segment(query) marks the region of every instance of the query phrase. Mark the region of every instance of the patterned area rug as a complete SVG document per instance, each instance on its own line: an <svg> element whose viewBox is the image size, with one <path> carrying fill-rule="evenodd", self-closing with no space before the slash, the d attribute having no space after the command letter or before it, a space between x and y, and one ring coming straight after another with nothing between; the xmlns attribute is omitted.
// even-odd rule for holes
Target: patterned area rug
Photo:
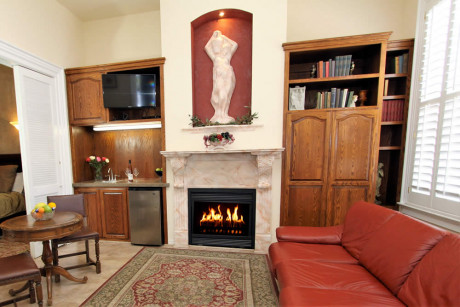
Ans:
<svg viewBox="0 0 460 307"><path fill-rule="evenodd" d="M268 268L266 256L253 254L171 249L145 247L80 306L268 306L277 306L278 304L270 273Z"/></svg>
<svg viewBox="0 0 460 307"><path fill-rule="evenodd" d="M15 255L29 250L29 244L25 243L17 242L11 242L4 240L6 239L1 238L0 241L0 258Z"/></svg>

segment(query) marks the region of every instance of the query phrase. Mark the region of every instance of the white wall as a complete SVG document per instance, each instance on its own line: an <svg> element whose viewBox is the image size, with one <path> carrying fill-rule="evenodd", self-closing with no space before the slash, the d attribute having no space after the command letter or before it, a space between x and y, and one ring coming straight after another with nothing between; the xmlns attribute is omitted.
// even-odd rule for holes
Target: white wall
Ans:
<svg viewBox="0 0 460 307"><path fill-rule="evenodd" d="M160 11L151 11L143 13L85 22L83 24L83 52L84 56L83 61L80 66L92 65L127 61L161 57L161 36Z"/></svg>
<svg viewBox="0 0 460 307"><path fill-rule="evenodd" d="M189 128L189 117L192 113L191 28L190 22L202 15L211 11L223 8L237 8L253 14L253 56L252 79L252 110L259 113L259 119L255 120L255 125L262 125L253 131L241 131L234 133L236 140L232 145L232 149L247 149L280 148L282 144L282 123L284 54L281 45L286 39L286 13L287 7L286 0L265 0L262 6L260 1L232 0L211 1L207 0L161 0L161 19L162 55L166 57L165 70L165 91L166 147L167 151L184 150L204 150L203 139L203 134L195 134L183 131L182 128ZM273 192L273 231L279 223L281 160L276 160L274 167ZM172 210L168 210L168 236L173 242L174 219ZM171 184L167 194L168 208L174 201L173 188ZM168 181L173 182L172 173L168 167Z"/></svg>
<svg viewBox="0 0 460 307"><path fill-rule="evenodd" d="M76 66L82 63L81 59L82 49L82 22L78 19L64 7L54 0L0 0L0 39L21 49L27 52L35 55L49 62L62 67L69 67Z"/></svg>
<svg viewBox="0 0 460 307"><path fill-rule="evenodd" d="M297 41L371 33L393 31L390 40L414 38L415 33L417 6L417 0L306 0L288 0L288 11L287 40L291 42Z"/></svg>

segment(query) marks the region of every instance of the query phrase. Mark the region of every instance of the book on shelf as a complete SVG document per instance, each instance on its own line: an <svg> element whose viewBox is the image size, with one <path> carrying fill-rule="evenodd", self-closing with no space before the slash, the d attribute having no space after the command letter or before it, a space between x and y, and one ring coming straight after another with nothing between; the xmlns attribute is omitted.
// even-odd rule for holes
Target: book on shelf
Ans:
<svg viewBox="0 0 460 307"><path fill-rule="evenodd" d="M388 96L388 89L389 83L389 79L385 79L384 84L384 96Z"/></svg>
<svg viewBox="0 0 460 307"><path fill-rule="evenodd" d="M331 91L307 91L306 95L307 99L316 99L316 103L313 103L317 109L330 108L337 108L354 107L358 96L354 94L354 91L347 88L342 89L340 88L331 88ZM356 101L354 98L356 97Z"/></svg>
<svg viewBox="0 0 460 307"><path fill-rule="evenodd" d="M404 53L404 54L390 58L389 60L390 62L390 66L395 74L406 73L408 73L408 53Z"/></svg>
<svg viewBox="0 0 460 307"><path fill-rule="evenodd" d="M340 56L336 56L334 59L322 60L317 62L317 78L322 78L342 76L346 76L350 75L350 70L352 55L344 55Z"/></svg>
<svg viewBox="0 0 460 307"><path fill-rule="evenodd" d="M396 100L385 100L383 101L382 112L382 121L386 122L389 121L403 121L404 117L404 100L402 99L398 99Z"/></svg>

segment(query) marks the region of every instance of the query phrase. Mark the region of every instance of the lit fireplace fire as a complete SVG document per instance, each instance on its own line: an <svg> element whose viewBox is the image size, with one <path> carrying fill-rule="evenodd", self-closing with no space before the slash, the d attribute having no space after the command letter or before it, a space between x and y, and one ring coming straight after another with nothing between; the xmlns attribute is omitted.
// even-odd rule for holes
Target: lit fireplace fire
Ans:
<svg viewBox="0 0 460 307"><path fill-rule="evenodd" d="M238 216L238 205L235 205L232 213L230 208L227 207L226 214L222 214L221 205L217 205L217 209L209 207L208 212L204 212L201 220L200 221L201 232L206 233L231 234L242 234L241 226L245 223L242 215Z"/></svg>

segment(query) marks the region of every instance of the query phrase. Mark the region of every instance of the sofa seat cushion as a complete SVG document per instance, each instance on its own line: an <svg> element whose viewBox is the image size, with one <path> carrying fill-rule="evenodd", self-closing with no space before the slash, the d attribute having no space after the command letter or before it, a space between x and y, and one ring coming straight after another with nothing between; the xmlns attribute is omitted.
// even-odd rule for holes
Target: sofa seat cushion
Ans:
<svg viewBox="0 0 460 307"><path fill-rule="evenodd" d="M325 289L345 290L374 293L374 294L391 295L388 289L362 266L356 264L334 263L324 263L314 261L294 260L293 261L280 263L277 268L277 278L280 289L291 287L301 287Z"/></svg>
<svg viewBox="0 0 460 307"><path fill-rule="evenodd" d="M399 213L397 213L386 223L378 230L374 234L372 238L366 245L362 251L359 260L369 271L386 285L391 290L393 294L397 295L401 287L406 280L410 273L423 257L427 253L446 235L446 232L437 228Z"/></svg>
<svg viewBox="0 0 460 307"><path fill-rule="evenodd" d="M357 259L353 258L342 246L338 245L309 244L289 242L277 242L270 245L269 250L269 254L272 266L272 268L276 270L277 265L283 261L302 260L313 260L323 262L334 262L354 264L358 263Z"/></svg>
<svg viewBox="0 0 460 307"><path fill-rule="evenodd" d="M295 287L286 287L280 293L279 300L280 306L284 307L305 306L337 306L370 307L368 306L376 307L380 306L384 307L397 306L405 306L394 296L390 294L386 295L346 290L326 289Z"/></svg>
<svg viewBox="0 0 460 307"><path fill-rule="evenodd" d="M415 268L410 275L398 294L399 299L409 306L460 306L460 236L456 234L450 234L445 237L429 252L425 256Z"/></svg>

